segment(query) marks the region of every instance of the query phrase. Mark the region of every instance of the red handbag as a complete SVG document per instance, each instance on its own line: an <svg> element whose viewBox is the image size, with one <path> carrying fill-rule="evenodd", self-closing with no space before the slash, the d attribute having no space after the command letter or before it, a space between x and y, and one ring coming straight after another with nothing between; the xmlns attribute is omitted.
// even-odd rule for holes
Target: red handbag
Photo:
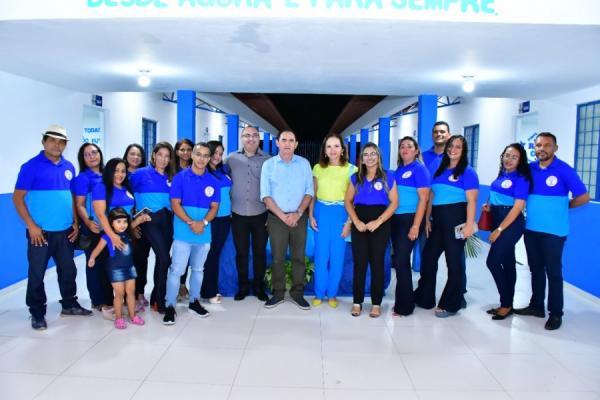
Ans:
<svg viewBox="0 0 600 400"><path fill-rule="evenodd" d="M492 229L492 216L490 212L488 211L482 210L478 223L479 230L486 231L491 231Z"/></svg>

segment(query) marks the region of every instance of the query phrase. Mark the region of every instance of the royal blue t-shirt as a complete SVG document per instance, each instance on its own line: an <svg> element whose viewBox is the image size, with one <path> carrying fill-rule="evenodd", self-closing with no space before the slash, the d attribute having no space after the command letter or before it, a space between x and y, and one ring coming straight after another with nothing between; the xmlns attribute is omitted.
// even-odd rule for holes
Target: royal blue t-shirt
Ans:
<svg viewBox="0 0 600 400"><path fill-rule="evenodd" d="M71 181L75 175L75 170L73 164L62 157L56 164L46 157L43 151L22 165L14 189L26 191L25 203L30 214L35 223L44 231L62 231L68 229L73 223L73 199L70 189Z"/></svg>
<svg viewBox="0 0 600 400"><path fill-rule="evenodd" d="M181 205L189 217L195 221L199 221L203 219L210 208L211 203L219 203L220 199L220 184L218 179L212 174L206 171L201 175L196 175L191 168L180 171L174 178L171 186L170 199L181 199ZM211 233L210 224L206 226L202 234L195 234L188 225L175 214L174 223L174 239L194 244L199 244L210 243L211 239Z"/></svg>
<svg viewBox="0 0 600 400"><path fill-rule="evenodd" d="M417 189L430 187L430 175L426 167L419 161L416 160L411 163L403 166L399 166L394 175L394 176L399 197L399 205L395 212L397 214L415 213L416 211L419 200Z"/></svg>
<svg viewBox="0 0 600 400"><path fill-rule="evenodd" d="M434 195L432 202L433 206L467 202L466 191L468 190L479 189L479 182L477 174L474 169L469 166L467 166L463 174L455 178L453 176L454 168L449 168L444 171L438 176L432 178L432 191Z"/></svg>
<svg viewBox="0 0 600 400"><path fill-rule="evenodd" d="M134 197L127 189L123 187L121 188L113 187L113 191L111 200L110 204L106 204L106 215L113 209L119 207L123 208L126 212L130 215L135 204ZM101 183L95 186L92 192L92 201L106 201L106 190L105 185ZM99 222L95 215L95 220L98 224Z"/></svg>
<svg viewBox="0 0 600 400"><path fill-rule="evenodd" d="M88 215L95 220L95 216L92 205L92 194L94 187L102 182L102 175L90 169L86 169L78 174L71 182L71 191L74 196L83 196L86 198L85 205Z"/></svg>
<svg viewBox="0 0 600 400"><path fill-rule="evenodd" d="M436 171L443 156L443 152L439 154L435 153L434 146L428 150L422 153L422 156L424 164L428 170L432 177Z"/></svg>
<svg viewBox="0 0 600 400"><path fill-rule="evenodd" d="M166 173L160 174L153 166L149 166L138 169L128 177L135 197L136 207L139 211L145 208L149 208L152 212L156 212L164 208L170 209L170 201L169 197L171 184L168 180L168 176Z"/></svg>
<svg viewBox="0 0 600 400"><path fill-rule="evenodd" d="M219 208L217 213L217 217L223 217L231 215L231 201L230 194L232 183L230 176L227 171L227 169L219 170L213 171L213 175L215 175L219 182L220 186L220 199Z"/></svg>
<svg viewBox="0 0 600 400"><path fill-rule="evenodd" d="M515 171L508 173L504 172L493 181L490 188L490 197L489 204L497 206L513 206L516 199L527 200L529 193L530 183L526 178Z"/></svg>
<svg viewBox="0 0 600 400"><path fill-rule="evenodd" d="M389 199L388 195L389 191L393 189L394 181L394 175L389 171L385 171L386 175L385 185L383 180L379 178L372 181L369 181L365 179L361 185L357 185L357 172L351 176L351 184L355 187L354 205L389 205Z"/></svg>
<svg viewBox="0 0 600 400"><path fill-rule="evenodd" d="M527 208L526 229L534 231L552 234L559 236L567 236L569 229L568 213L569 207L569 192L575 197L581 196L588 191L574 169L566 163L556 157L547 168L542 169L537 161L530 163L533 180L533 189L527 201Z"/></svg>

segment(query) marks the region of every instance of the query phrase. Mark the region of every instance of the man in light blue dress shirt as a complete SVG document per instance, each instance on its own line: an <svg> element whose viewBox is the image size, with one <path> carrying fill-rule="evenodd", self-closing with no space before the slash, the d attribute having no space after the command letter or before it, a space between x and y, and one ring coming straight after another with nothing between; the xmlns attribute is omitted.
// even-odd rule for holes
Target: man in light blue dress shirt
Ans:
<svg viewBox="0 0 600 400"><path fill-rule="evenodd" d="M272 267L272 285L273 297L265 303L265 308L273 308L283 302L286 289L284 267L285 257L289 245L291 251L292 273L292 286L290 290L290 299L300 308L306 310L310 309L310 304L303 298L305 269L305 249L307 229L307 217L306 212L314 192L312 173L309 162L304 158L293 154L298 145L295 133L291 131L281 131L278 136L276 142L279 149L279 154L266 161L262 166L260 185L261 198L268 209L267 227L271 243L271 249L273 258Z"/></svg>

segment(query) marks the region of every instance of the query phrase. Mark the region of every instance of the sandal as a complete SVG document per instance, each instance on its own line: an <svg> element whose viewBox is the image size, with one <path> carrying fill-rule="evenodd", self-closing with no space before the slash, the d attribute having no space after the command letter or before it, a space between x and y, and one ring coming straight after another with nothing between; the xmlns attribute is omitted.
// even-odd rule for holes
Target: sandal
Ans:
<svg viewBox="0 0 600 400"><path fill-rule="evenodd" d="M351 315L354 317L359 317L362 311L362 305L360 304L353 304L351 311Z"/></svg>
<svg viewBox="0 0 600 400"><path fill-rule="evenodd" d="M139 316L137 315L133 317L130 322L135 325L141 326L145 324L145 321Z"/></svg>
<svg viewBox="0 0 600 400"><path fill-rule="evenodd" d="M381 307L378 305L373 305L369 314L369 317L374 318L376 318L380 317L381 313Z"/></svg>
<svg viewBox="0 0 600 400"><path fill-rule="evenodd" d="M115 320L114 325L116 329L126 329L127 325L124 318L119 318Z"/></svg>

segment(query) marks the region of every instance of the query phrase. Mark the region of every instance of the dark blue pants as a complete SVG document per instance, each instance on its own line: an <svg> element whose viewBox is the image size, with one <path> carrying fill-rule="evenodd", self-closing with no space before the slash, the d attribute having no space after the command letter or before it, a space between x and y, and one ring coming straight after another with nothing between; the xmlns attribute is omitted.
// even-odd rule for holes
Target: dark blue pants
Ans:
<svg viewBox="0 0 600 400"><path fill-rule="evenodd" d="M391 236L393 251L392 264L396 272L396 283L394 312L401 315L410 315L414 310L415 305L413 291L411 264L410 259L411 253L417 242L409 239L408 236L409 231L413 224L415 213L397 214L392 217L391 226ZM420 229L423 230L423 225Z"/></svg>
<svg viewBox="0 0 600 400"><path fill-rule="evenodd" d="M513 301L515 289L516 277L516 269L515 246L523 234L525 227L525 220L521 213L500 235L495 242L491 245L486 262L496 284L500 297L500 306L507 308L513 307ZM512 208L511 206L492 206L491 213L492 213L493 231L497 228Z"/></svg>
<svg viewBox="0 0 600 400"><path fill-rule="evenodd" d="M74 255L74 247L67 237L73 228L63 231L45 232L45 237L48 243L41 247L32 245L30 239L28 229L26 235L28 245L27 252L28 260L29 264L28 269L28 278L26 294L26 303L32 316L39 318L45 316L47 299L44 284L44 277L47 267L49 259L52 257L55 261L59 287L62 299L60 302L64 308L70 308L77 304L76 287L76 278L77 270L73 259Z"/></svg>
<svg viewBox="0 0 600 400"><path fill-rule="evenodd" d="M151 247L149 242L143 237L135 240L133 247L133 260L137 275L136 282L136 296L140 294L144 294L147 281L148 259Z"/></svg>
<svg viewBox="0 0 600 400"><path fill-rule="evenodd" d="M154 278L154 287L151 294L150 303L157 303L160 310L164 308L168 270L171 263L170 251L173 238L173 215L171 211L164 208L151 214L151 221L142 224L142 234L144 238L150 245L155 254L156 259L156 263L153 276Z"/></svg>
<svg viewBox="0 0 600 400"><path fill-rule="evenodd" d="M423 308L429 309L435 306L436 279L439 258L444 251L448 272L448 278L438 304L439 308L452 312L456 312L460 309L463 296L464 278L464 271L463 266L465 240L455 238L454 227L466 221L466 202L445 205L433 206L432 211L432 230L427 241L423 254L420 273L421 274L415 294L415 303Z"/></svg>
<svg viewBox="0 0 600 400"><path fill-rule="evenodd" d="M252 287L255 293L264 292L264 280L266 265L266 248L268 237L266 225L267 219L267 212L254 216L244 216L233 213L231 224L233 239L236 251L236 264L238 276L238 290L242 292L249 292L251 284L249 278L249 256L250 245L252 245L253 279Z"/></svg>
<svg viewBox="0 0 600 400"><path fill-rule="evenodd" d="M91 239L90 246L84 251L86 262L86 283L90 298L93 306L106 305L113 305L113 289L108 276L107 267L108 251L106 247L96 259L95 266L92 268L87 267L87 263L92 252L97 245L100 239L100 235L89 232L85 232Z"/></svg>
<svg viewBox="0 0 600 400"><path fill-rule="evenodd" d="M566 236L563 237L551 234L526 230L524 237L528 261L530 267L531 275L532 294L529 306L538 310L544 310L544 306L546 283L546 278L548 281L548 310L551 315L556 316L563 316L563 294L562 257Z"/></svg>
<svg viewBox="0 0 600 400"><path fill-rule="evenodd" d="M223 217L218 217L211 221L211 238L210 249L208 253L207 258L204 264L204 273L201 288L201 298L211 298L216 296L219 291L218 288L219 275L220 255L226 240L229 234L231 223L231 216L225 216Z"/></svg>

